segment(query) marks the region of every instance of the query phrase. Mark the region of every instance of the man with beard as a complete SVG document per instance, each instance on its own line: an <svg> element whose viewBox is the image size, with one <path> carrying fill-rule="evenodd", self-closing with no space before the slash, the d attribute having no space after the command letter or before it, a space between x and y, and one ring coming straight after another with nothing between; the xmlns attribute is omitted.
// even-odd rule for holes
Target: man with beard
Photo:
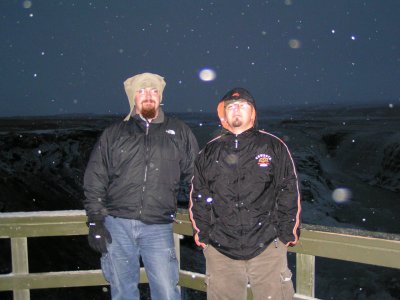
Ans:
<svg viewBox="0 0 400 300"><path fill-rule="evenodd" d="M197 142L189 127L179 120L166 116L160 106L165 85L163 77L150 73L143 73L127 79L124 83L130 106L130 112L126 118L105 129L92 152L84 175L84 206L88 216L89 233L88 237L89 245L95 250L102 253L101 264L104 276L110 282L112 299L117 300L127 299L138 300L140 296L138 288L140 273L140 258L141 256L149 281L152 300L176 300L181 298L178 286L179 273L173 237L172 224L176 214L178 193L187 197L193 170L194 159L198 152Z"/></svg>
<svg viewBox="0 0 400 300"><path fill-rule="evenodd" d="M293 159L285 143L272 134L256 129L256 108L254 99L248 91L242 88L234 88L226 94L218 104L218 115L225 132L207 144L196 159L190 202L189 212L194 230L195 243L202 248L206 259L207 300L226 299L245 300L249 283L255 300L268 299L292 299L294 291L291 279L292 274L287 265L287 247L296 244L299 238L300 208L299 185Z"/></svg>

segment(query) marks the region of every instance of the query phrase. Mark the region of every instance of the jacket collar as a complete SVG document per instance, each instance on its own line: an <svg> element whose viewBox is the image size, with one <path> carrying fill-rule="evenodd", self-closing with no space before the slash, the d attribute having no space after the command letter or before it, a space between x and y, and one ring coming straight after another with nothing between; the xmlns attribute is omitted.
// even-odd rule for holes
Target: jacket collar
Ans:
<svg viewBox="0 0 400 300"><path fill-rule="evenodd" d="M248 129L239 134L235 134L232 132L226 129L223 129L223 133L227 135L238 136L248 136L257 131L254 127L252 127Z"/></svg>

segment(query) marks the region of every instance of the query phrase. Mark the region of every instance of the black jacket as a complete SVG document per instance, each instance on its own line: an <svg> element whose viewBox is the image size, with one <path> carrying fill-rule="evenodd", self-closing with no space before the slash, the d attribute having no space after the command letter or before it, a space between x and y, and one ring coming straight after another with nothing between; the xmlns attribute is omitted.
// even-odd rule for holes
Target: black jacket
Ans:
<svg viewBox="0 0 400 300"><path fill-rule="evenodd" d="M84 176L84 190L85 196L84 205L89 217L94 216L96 217L110 215L123 218L134 219L150 224L169 223L175 218L176 210L176 197L180 186L189 185L192 176L194 160L198 152L198 147L196 139L187 125L177 119L166 117L160 109L159 117L149 124L138 115L129 120L116 123L105 129L92 152Z"/></svg>
<svg viewBox="0 0 400 300"><path fill-rule="evenodd" d="M234 259L250 259L261 253L276 237L286 244L295 244L299 238L300 204L299 185L293 160L285 143L271 134L252 128L238 135L228 132L208 143L196 160L189 211L195 234L195 240L198 245L204 247L208 244L212 245L223 254Z"/></svg>

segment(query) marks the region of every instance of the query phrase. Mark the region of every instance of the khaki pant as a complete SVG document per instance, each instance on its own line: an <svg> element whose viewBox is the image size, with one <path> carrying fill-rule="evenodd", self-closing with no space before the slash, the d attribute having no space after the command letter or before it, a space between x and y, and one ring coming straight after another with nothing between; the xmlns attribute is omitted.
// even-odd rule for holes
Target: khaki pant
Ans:
<svg viewBox="0 0 400 300"><path fill-rule="evenodd" d="M277 245L273 242L260 254L256 257L249 260L234 260L222 254L210 245L203 251L206 259L206 273L207 295L207 300L245 300L247 296L247 285L250 284L254 300L265 300L269 299L280 300L288 300L293 298L294 293L293 284L291 280L292 274L287 265L287 248L282 242L278 241Z"/></svg>

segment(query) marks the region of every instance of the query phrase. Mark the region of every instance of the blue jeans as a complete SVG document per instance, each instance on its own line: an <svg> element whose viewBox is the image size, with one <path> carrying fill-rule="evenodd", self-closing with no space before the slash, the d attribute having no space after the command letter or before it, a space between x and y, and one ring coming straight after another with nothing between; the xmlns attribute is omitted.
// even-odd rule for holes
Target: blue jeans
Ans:
<svg viewBox="0 0 400 300"><path fill-rule="evenodd" d="M104 254L101 259L101 264L104 276L111 286L111 294L113 300L139 300L140 296L138 286L140 275L140 256L141 256L149 282L152 300L176 300L180 299L180 292L177 285L179 278L178 262L176 256L173 235L172 224L155 224L149 225L137 220L125 219L107 216L105 222L105 224L111 235L112 239L112 243L107 245L108 253Z"/></svg>

